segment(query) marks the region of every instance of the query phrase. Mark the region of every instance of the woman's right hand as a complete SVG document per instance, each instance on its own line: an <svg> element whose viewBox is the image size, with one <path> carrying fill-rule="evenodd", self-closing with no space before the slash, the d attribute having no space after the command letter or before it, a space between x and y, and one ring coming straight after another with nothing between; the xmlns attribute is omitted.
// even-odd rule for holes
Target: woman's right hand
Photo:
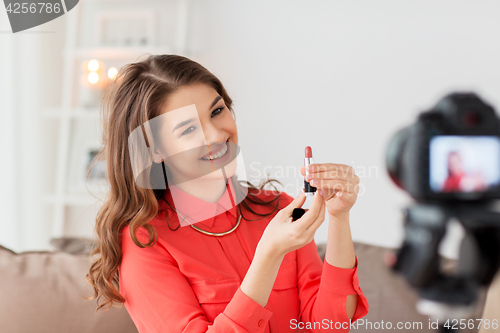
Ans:
<svg viewBox="0 0 500 333"><path fill-rule="evenodd" d="M318 190L315 194L313 202L311 206L301 218L292 222L292 213L295 208L299 208L304 204L306 197L303 191L287 206L279 211L269 223L264 232L257 246L257 250L269 251L268 253L275 255L283 256L290 252L298 249L310 243L313 239L316 231L325 219L325 203Z"/></svg>

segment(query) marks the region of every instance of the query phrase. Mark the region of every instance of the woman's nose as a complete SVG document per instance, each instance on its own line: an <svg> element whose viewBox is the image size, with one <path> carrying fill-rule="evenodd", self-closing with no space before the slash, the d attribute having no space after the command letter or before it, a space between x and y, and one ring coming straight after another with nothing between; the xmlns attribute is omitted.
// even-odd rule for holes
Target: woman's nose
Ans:
<svg viewBox="0 0 500 333"><path fill-rule="evenodd" d="M210 145L211 148L215 147L220 144L226 141L227 138L224 131L217 127L212 124L212 125L207 126L203 127L204 137L205 141L205 145Z"/></svg>

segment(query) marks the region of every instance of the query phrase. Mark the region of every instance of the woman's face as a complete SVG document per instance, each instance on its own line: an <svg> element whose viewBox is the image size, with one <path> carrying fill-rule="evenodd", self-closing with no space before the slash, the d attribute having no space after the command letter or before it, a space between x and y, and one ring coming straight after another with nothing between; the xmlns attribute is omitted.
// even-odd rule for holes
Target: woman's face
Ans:
<svg viewBox="0 0 500 333"><path fill-rule="evenodd" d="M230 111L226 106L223 99L211 86L200 83L182 87L170 95L159 116L154 118L162 120L158 135L161 141L161 145L155 145L154 154L155 162L158 163L163 159L168 170L169 181L176 184L195 179L222 179L223 175L220 169L223 165L227 178L231 177L236 170L236 150L238 139L236 123ZM212 156L225 153L218 158L211 160L205 158L210 156L211 151Z"/></svg>
<svg viewBox="0 0 500 333"><path fill-rule="evenodd" d="M461 160L459 155L455 153L450 153L449 157L448 158L448 168L450 171L452 175L458 175L462 173L462 165Z"/></svg>

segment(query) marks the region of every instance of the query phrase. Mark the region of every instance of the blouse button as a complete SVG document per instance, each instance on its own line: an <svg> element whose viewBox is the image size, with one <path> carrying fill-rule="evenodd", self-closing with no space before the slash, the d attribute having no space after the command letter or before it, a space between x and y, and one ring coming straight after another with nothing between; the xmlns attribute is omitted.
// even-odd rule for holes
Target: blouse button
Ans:
<svg viewBox="0 0 500 333"><path fill-rule="evenodd" d="M264 320L261 319L260 321L259 319L258 326L261 327L264 325L264 322L265 324Z"/></svg>
<svg viewBox="0 0 500 333"><path fill-rule="evenodd" d="M217 210L219 210L219 211L223 209L221 205L219 204L217 204Z"/></svg>

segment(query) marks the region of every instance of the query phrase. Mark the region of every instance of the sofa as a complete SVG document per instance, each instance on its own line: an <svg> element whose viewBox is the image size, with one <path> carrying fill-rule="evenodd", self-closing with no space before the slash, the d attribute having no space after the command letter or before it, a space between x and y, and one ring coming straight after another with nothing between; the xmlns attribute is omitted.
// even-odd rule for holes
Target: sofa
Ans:
<svg viewBox="0 0 500 333"><path fill-rule="evenodd" d="M93 294L85 279L90 263L89 253L93 245L91 240L73 238L52 239L56 251L36 251L16 253L0 245L0 332L4 333L55 333L85 332L100 333L130 333L138 332L124 306L116 306L104 313L95 313L97 301L83 299ZM415 310L415 304L418 299L416 292L411 289L403 278L387 269L383 263L383 257L388 248L355 242L354 246L359 263L358 273L360 285L369 303L369 313L362 319L373 324L390 321L394 326L398 322L421 322L423 327L404 331L426 332L437 331L428 327L428 318ZM493 319L500 313L500 282L498 277L487 293L486 289L481 293L476 312L472 318L481 318L486 302L485 314ZM379 332L384 330L369 327L368 323L354 329L360 332ZM320 257L324 260L326 244L317 244ZM444 260L451 267L456 263L448 258ZM461 332L478 332L477 327ZM490 329L483 332L495 332Z"/></svg>

